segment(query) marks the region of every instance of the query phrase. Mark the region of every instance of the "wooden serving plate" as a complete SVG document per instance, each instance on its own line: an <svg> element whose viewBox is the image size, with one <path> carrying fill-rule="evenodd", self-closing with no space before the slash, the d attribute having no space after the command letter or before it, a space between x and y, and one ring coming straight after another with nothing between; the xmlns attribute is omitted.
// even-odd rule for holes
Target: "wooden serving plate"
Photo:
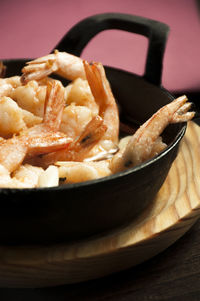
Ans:
<svg viewBox="0 0 200 301"><path fill-rule="evenodd" d="M166 180L159 192L152 205L136 220L132 223L103 236L99 237L94 237L84 241L71 244L60 244L48 246L41 246L37 245L31 246L0 246L0 287L33 287L52 286L73 283L101 277L136 265L148 259L162 251L172 244L184 234L196 221L200 215L200 127L191 121L187 128L186 134L181 144L179 153L171 168Z"/></svg>

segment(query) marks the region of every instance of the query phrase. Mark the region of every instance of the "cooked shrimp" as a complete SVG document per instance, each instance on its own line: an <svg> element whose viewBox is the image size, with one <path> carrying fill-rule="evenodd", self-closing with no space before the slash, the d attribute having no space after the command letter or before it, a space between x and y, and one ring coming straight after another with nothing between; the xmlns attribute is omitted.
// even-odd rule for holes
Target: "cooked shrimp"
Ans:
<svg viewBox="0 0 200 301"><path fill-rule="evenodd" d="M9 171L3 166L0 163L0 187L3 188L25 188L25 186L23 182L21 182L17 179L15 177L11 178Z"/></svg>
<svg viewBox="0 0 200 301"><path fill-rule="evenodd" d="M0 165L4 166L7 170L9 172L11 172L17 169L22 163L25 157L28 150L28 146L26 142L22 140L21 140L17 137L14 136L14 137L7 140L4 140L0 145Z"/></svg>
<svg viewBox="0 0 200 301"><path fill-rule="evenodd" d="M0 142L0 164L4 166L9 172L12 172L18 168L22 163L27 155L32 156L50 152L58 150L67 147L71 140L71 139L67 137L63 134L58 132L45 133L45 131L40 133L36 133L30 132L27 129L26 134L24 133L19 136L14 136L14 137Z"/></svg>
<svg viewBox="0 0 200 301"><path fill-rule="evenodd" d="M129 136L122 139L119 144L120 150L118 154L114 155L112 159L107 160L103 160L99 162L55 162L59 166L59 175L62 179L62 183L70 183L81 182L107 176L126 169L141 163L150 158L156 155L166 147L166 145L162 140L160 135L169 123L184 122L193 118L195 112L188 112L191 105L190 103L186 103L187 99L184 95L159 110L146 122L137 130L133 136Z"/></svg>
<svg viewBox="0 0 200 301"><path fill-rule="evenodd" d="M25 85L23 85L19 86L11 91L10 96L11 98L17 102L17 103L21 108L30 112L38 117L43 117L44 111L44 107L46 95L46 91L48 83L58 82L62 85L60 81L47 77L39 81L32 80ZM67 90L67 86L64 94L65 104L67 101L68 94Z"/></svg>
<svg viewBox="0 0 200 301"><path fill-rule="evenodd" d="M44 106L46 95L46 84L42 85L39 82L35 81L31 81L26 84L27 85L21 86L19 86L12 90L10 94L10 97L17 102L17 103L22 109L26 110L39 117L43 117L44 111Z"/></svg>
<svg viewBox="0 0 200 301"><path fill-rule="evenodd" d="M68 144L72 142L72 139L65 135L65 134L58 131L59 130L62 118L62 115L65 103L64 102L64 90L61 84L57 81L53 81L52 84L50 81L47 85L46 97L45 101L43 122L21 133L20 138L27 142L28 140L29 148L29 154L34 155L41 153L51 152L60 149L65 148Z"/></svg>
<svg viewBox="0 0 200 301"><path fill-rule="evenodd" d="M79 136L83 131L87 124L91 121L94 116L94 115L90 109L84 106L74 105L75 104L70 104L64 108L62 116L62 121L61 123L60 130L73 139Z"/></svg>
<svg viewBox="0 0 200 301"><path fill-rule="evenodd" d="M38 180L37 187L49 187L58 186L59 184L59 178L58 167L57 167L53 165L50 166L40 174Z"/></svg>
<svg viewBox="0 0 200 301"><path fill-rule="evenodd" d="M118 150L117 143L118 145L119 127L119 119L118 108L114 97L108 81L102 64L98 63L89 64L88 62L84 61L83 62L87 79L92 93L97 104L99 108L99 115L103 118L104 124L108 127L105 133L99 142L99 143L94 146L88 155L91 161L92 160L101 154L103 158L107 152L108 156L110 153L114 153Z"/></svg>
<svg viewBox="0 0 200 301"><path fill-rule="evenodd" d="M10 137L14 134L18 134L21 131L27 128L25 123L23 119L23 115L22 110L17 104L15 101L14 101L9 97L3 96L5 97L0 98L0 136L4 137L5 138Z"/></svg>
<svg viewBox="0 0 200 301"><path fill-rule="evenodd" d="M40 157L38 160L40 161L46 166L55 162L59 160L66 161L70 160L77 161L81 161L89 157L96 160L97 156L105 158L105 153L109 154L115 152L119 149L116 145L118 140L119 128L119 118L117 106L108 82L102 65L96 63L90 66L87 62L84 62L84 66L89 84L95 100L99 107L99 112L103 121L104 125L99 126L99 117L91 119L83 133L79 138L81 140L77 140L66 150L60 151L56 153L46 155L40 160ZM88 136L88 131L90 138L87 142L87 147L83 147L83 144L78 141L82 141L83 137ZM70 114L74 113L76 110L76 106L73 108L71 104L69 107L65 108L65 113L69 110ZM71 124L73 127L74 119L73 124L69 118L70 125L68 125L69 129L66 128L64 131L69 135L69 131ZM98 129L98 136L96 132L92 132L93 129ZM72 107L75 111L73 113ZM95 150L90 150L95 148ZM62 131L63 129L61 125Z"/></svg>
<svg viewBox="0 0 200 301"><path fill-rule="evenodd" d="M47 86L47 94L46 99L45 112L43 120L43 123L34 126L28 129L21 132L19 136L15 136L12 138L5 140L0 143L0 164L4 166L9 172L13 172L15 170L20 166L27 154L35 154L34 155L64 148L72 141L67 136L57 131L60 127L61 117L64 105L64 94L63 87L56 82Z"/></svg>
<svg viewBox="0 0 200 301"><path fill-rule="evenodd" d="M42 122L42 118L33 114L30 112L26 110L22 109L21 110L23 118L23 120L28 128L30 127L34 127L33 126Z"/></svg>
<svg viewBox="0 0 200 301"><path fill-rule="evenodd" d="M42 119L41 118L36 116L29 112L22 109L18 106L16 102L9 97L3 96L5 97L0 98L0 136L7 138L11 137L14 134L18 134L23 130L24 130L28 127L41 123Z"/></svg>
<svg viewBox="0 0 200 301"><path fill-rule="evenodd" d="M70 183L75 183L87 181L96 179L101 178L107 176L111 174L111 170L109 168L109 162L105 160L104 161L94 162L62 162L58 162L55 164L59 166L58 173L59 171L59 178L61 179L61 183L63 184Z"/></svg>
<svg viewBox="0 0 200 301"><path fill-rule="evenodd" d="M103 121L103 120L100 116L96 116L92 118L92 119L86 126L85 128L79 137L72 142L68 150L66 149L60 151L60 154L59 159L56 155L57 160L56 161L60 160L71 161L81 161L86 157L87 157L89 151L101 138L104 134L107 128ZM50 158L51 154L49 154ZM55 158L54 161L55 163Z"/></svg>
<svg viewBox="0 0 200 301"><path fill-rule="evenodd" d="M92 118L92 119L87 125L79 137L72 142L69 146L68 149L65 149L51 153L48 154L41 157L35 158L34 163L35 164L39 166L47 167L52 164L53 164L58 161L83 161L83 159L87 157L89 152L94 145L99 141L104 134L107 128L104 124L102 118L98 116L96 116Z"/></svg>
<svg viewBox="0 0 200 301"><path fill-rule="evenodd" d="M67 86L66 89L67 97L66 102L68 105L73 104L77 105L78 106L83 106L89 108L92 112L95 115L99 114L99 107L94 98L92 94L88 83L87 80L84 80L80 78L77 78L77 79Z"/></svg>
<svg viewBox="0 0 200 301"><path fill-rule="evenodd" d="M85 74L82 59L78 57L68 53L64 52L60 52L56 49L53 54L51 54L41 57L27 63L27 67L26 65L22 70L23 74L21 78L22 83L24 84L31 80L38 80L43 78L53 73L55 73L69 80L73 80L77 78L81 78L85 79Z"/></svg>
<svg viewBox="0 0 200 301"><path fill-rule="evenodd" d="M108 81L106 77L105 71L103 65L100 63L96 63L90 64L84 60L83 62L87 79L91 90L95 100L99 107L99 115L103 118L104 124L108 127L102 139L111 141L114 143L118 143L119 129L119 119L118 108L114 97Z"/></svg>
<svg viewBox="0 0 200 301"><path fill-rule="evenodd" d="M105 151L104 147L106 147L106 151L112 149L116 149L116 145L118 141L119 127L119 122L118 109L109 84L102 64L95 63L91 65L84 61L84 62L79 58L66 53L61 53L57 51L53 54L35 60L28 63L28 65L23 68L22 72L24 73L22 77L22 82L26 83L31 80L44 78L47 75L55 71L59 74L69 79L76 80L72 85L67 87L67 103L73 103L86 106L95 114L99 114L104 120L105 125L107 126L107 130L102 138L103 142L101 141L99 146L96 147L91 154L92 157L100 151ZM88 81L83 81L85 77ZM73 76L69 76L69 74L73 74ZM90 89L89 88L87 82L89 83Z"/></svg>
<svg viewBox="0 0 200 301"><path fill-rule="evenodd" d="M124 150L119 152L112 158L111 162L110 167L113 173L132 167L141 163L150 158L165 148L166 146L159 137L167 125L171 123L184 122L191 120L194 116L194 112L188 112L189 108L191 107L191 103L186 103L188 97L184 96L181 96L170 103L166 105L159 110L137 130L133 136L132 136Z"/></svg>
<svg viewBox="0 0 200 301"><path fill-rule="evenodd" d="M20 76L12 76L14 77L4 78L0 78L0 97L6 96L10 96L13 90L22 85L20 80Z"/></svg>
<svg viewBox="0 0 200 301"><path fill-rule="evenodd" d="M0 165L0 187L3 188L33 188L38 186L38 182L39 176L43 171L43 169L39 167L35 167L27 164L25 165L21 165L18 170L17 170L13 173L12 178L9 172L4 166Z"/></svg>
<svg viewBox="0 0 200 301"><path fill-rule="evenodd" d="M65 107L62 114L61 131L65 133L70 137L74 138L80 135L86 125L92 118L96 113L97 111L93 105L92 107L92 101L93 95L89 95L91 99L87 98L86 89L83 84L80 91L75 83L75 87L72 87L73 91L66 94L68 106ZM19 106L28 112L28 111L35 115L37 118L41 118L44 113L44 106L46 94L46 86L48 81L39 82L32 80L25 85L17 88L11 93L12 98L16 101ZM86 103L86 107L83 103L84 99ZM71 94L68 98L67 94ZM77 103L75 103L75 99L77 99ZM80 105L77 104L80 102Z"/></svg>
<svg viewBox="0 0 200 301"><path fill-rule="evenodd" d="M16 181L17 179L20 183L21 184L25 186L23 187L29 188L38 187L38 183L40 175L45 171L40 167L37 167L27 164L23 165L21 165L12 175L12 182L14 178Z"/></svg>

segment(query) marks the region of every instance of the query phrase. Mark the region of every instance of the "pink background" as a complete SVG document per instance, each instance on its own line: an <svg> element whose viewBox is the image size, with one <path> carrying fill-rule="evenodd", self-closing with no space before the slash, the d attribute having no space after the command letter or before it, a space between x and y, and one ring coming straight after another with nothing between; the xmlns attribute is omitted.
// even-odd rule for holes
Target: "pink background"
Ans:
<svg viewBox="0 0 200 301"><path fill-rule="evenodd" d="M116 12L127 13L142 16L161 21L169 25L171 29L164 58L163 75L162 83L164 87L173 92L186 91L200 91L200 21L195 0L81 0L0 0L0 35L1 39L0 55L0 59L11 58L26 58L42 56L49 53L71 27L79 21L94 14L109 12ZM104 64L121 68L139 74L143 74L147 45L147 41L145 37L121 31L113 30L108 30L101 33L94 38L85 49L82 55L85 59L100 61Z"/></svg>

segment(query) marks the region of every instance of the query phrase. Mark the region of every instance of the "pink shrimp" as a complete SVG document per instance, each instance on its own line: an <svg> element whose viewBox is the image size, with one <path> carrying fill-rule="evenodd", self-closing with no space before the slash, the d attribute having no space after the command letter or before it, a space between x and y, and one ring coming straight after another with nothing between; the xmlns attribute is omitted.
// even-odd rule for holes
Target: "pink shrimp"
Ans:
<svg viewBox="0 0 200 301"><path fill-rule="evenodd" d="M44 167L48 167L49 165L53 164L58 161L82 161L87 155L89 151L101 138L104 134L107 128L104 124L102 118L98 116L96 116L92 118L92 119L86 126L85 128L79 137L72 142L67 149L65 147L65 149L50 153L41 157L33 158L33 163L36 165Z"/></svg>
<svg viewBox="0 0 200 301"><path fill-rule="evenodd" d="M100 63L94 63L90 64L86 61L83 61L84 66L87 79L91 90L93 95L96 102L99 106L99 115L104 119L104 123L107 127L107 130L102 138L102 139L106 140L110 140L114 143L118 143L119 129L119 119L118 108L114 97L108 81L106 77L105 71L103 65Z"/></svg>
<svg viewBox="0 0 200 301"><path fill-rule="evenodd" d="M118 149L117 145L119 132L119 117L117 105L116 103L109 84L106 78L105 72L102 64L98 63L94 63L90 66L86 61L82 61L84 66L87 79L96 102L99 107L99 115L101 116L96 115L87 125L80 136L72 143L68 149L49 154L37 159L35 163L43 166L47 166L56 162L57 161L82 161L86 159L91 156L93 158L106 157L106 153L110 154ZM109 145L108 149L105 150L102 145L102 140L104 143L104 145Z"/></svg>
<svg viewBox="0 0 200 301"><path fill-rule="evenodd" d="M193 112L188 112L189 108L191 107L191 103L186 103L188 97L182 96L169 103L160 109L148 120L140 127L130 139L124 150L121 151L115 155L113 157L110 164L110 167L113 173L132 167L141 163L149 159L165 148L166 144L162 142L162 140L160 136L161 134L168 124L172 123L185 122L192 119L195 113Z"/></svg>
<svg viewBox="0 0 200 301"><path fill-rule="evenodd" d="M23 74L21 78L22 83L24 84L31 80L38 80L43 78L53 73L55 73L69 80L73 80L77 78L81 78L85 79L85 74L82 59L78 57L68 53L64 52L60 52L56 49L53 54L51 54L41 57L27 63L27 67L26 65L22 70Z"/></svg>
<svg viewBox="0 0 200 301"><path fill-rule="evenodd" d="M33 155L45 153L54 151L59 149L66 148L72 141L72 139L67 137L66 135L58 131L60 126L62 112L64 105L63 87L57 82L47 84L47 93L45 107L45 115L44 113L43 123L34 126L26 130L22 131L20 135L6 140L3 140L0 144L0 164L6 168L10 172L12 172L19 167L27 155Z"/></svg>

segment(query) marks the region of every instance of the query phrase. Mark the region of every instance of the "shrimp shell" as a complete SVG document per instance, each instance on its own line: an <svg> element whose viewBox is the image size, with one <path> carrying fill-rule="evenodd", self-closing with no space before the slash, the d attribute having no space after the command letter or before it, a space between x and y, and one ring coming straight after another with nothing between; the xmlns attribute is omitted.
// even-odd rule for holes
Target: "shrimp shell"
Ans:
<svg viewBox="0 0 200 301"><path fill-rule="evenodd" d="M187 98L184 94L170 103L164 106L160 109L148 120L140 127L130 139L128 143L125 148L114 156L111 161L110 167L113 173L132 167L141 163L151 158L156 154L165 148L166 146L159 137L168 124L173 123L182 122L186 122L190 120L194 117L195 113L193 112L188 112L189 108L191 107L191 103L186 104Z"/></svg>

